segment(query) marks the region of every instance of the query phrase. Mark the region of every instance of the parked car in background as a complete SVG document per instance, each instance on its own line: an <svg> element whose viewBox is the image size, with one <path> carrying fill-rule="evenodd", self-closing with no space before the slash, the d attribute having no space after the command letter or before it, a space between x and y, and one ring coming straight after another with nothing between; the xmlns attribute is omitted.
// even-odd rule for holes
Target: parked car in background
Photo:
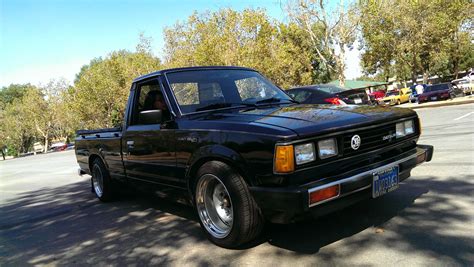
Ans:
<svg viewBox="0 0 474 267"><path fill-rule="evenodd" d="M457 79L452 81L451 83L458 87L459 90L462 90L463 94L467 94L470 95L473 93L474 87L474 82L468 79L464 78L462 79Z"/></svg>
<svg viewBox="0 0 474 267"><path fill-rule="evenodd" d="M420 104L425 102L443 100L452 99L456 97L456 95L462 93L462 91L455 91L460 89L454 87L451 83L440 83L442 84L429 85L425 88L424 93L418 96L418 103Z"/></svg>
<svg viewBox="0 0 474 267"><path fill-rule="evenodd" d="M33 152L36 153L40 153L44 151L44 146L39 142L35 142L33 145Z"/></svg>
<svg viewBox="0 0 474 267"><path fill-rule="evenodd" d="M326 84L312 85L288 89L287 92L291 96L297 101L301 103L308 104L333 104L337 105L352 104L360 105L365 104L372 104L367 94L364 89L345 89L334 85Z"/></svg>
<svg viewBox="0 0 474 267"><path fill-rule="evenodd" d="M58 143L54 143L50 146L50 150L55 151L62 151L66 150L68 146L66 146L68 145L62 142L56 142Z"/></svg>
<svg viewBox="0 0 474 267"><path fill-rule="evenodd" d="M408 102L411 94L412 93L411 89L407 88L403 88L399 90L395 90L387 92L384 98L382 99L385 104L392 105L400 105L400 104Z"/></svg>
<svg viewBox="0 0 474 267"><path fill-rule="evenodd" d="M380 91L376 91L368 94L370 99L371 99L372 102L379 101L383 101L381 100L385 97L385 93L386 94L384 90L378 90Z"/></svg>
<svg viewBox="0 0 474 267"><path fill-rule="evenodd" d="M412 92L410 96L409 101L411 103L417 102L418 100L418 96L423 93L427 85L425 84L416 84L411 86L410 85L411 92Z"/></svg>

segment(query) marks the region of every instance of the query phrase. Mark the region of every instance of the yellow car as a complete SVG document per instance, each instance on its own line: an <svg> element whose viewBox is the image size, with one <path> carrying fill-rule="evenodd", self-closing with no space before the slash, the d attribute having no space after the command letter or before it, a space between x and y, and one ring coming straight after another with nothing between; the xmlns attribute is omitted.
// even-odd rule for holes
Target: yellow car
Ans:
<svg viewBox="0 0 474 267"><path fill-rule="evenodd" d="M403 88L399 90L394 90L387 92L385 96L382 100L385 104L392 105L400 105L400 104L408 102L411 94L412 93L411 89L407 88Z"/></svg>

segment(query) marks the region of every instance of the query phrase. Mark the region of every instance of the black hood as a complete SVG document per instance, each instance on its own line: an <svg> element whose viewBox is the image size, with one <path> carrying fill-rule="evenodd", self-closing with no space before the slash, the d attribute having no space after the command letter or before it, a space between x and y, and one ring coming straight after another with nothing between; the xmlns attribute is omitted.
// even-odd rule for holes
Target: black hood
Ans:
<svg viewBox="0 0 474 267"><path fill-rule="evenodd" d="M242 110L223 111L216 112L206 118L206 120L247 123L256 126L263 126L265 125L284 128L293 131L300 136L308 136L317 134L321 134L335 130L341 130L366 125L391 121L401 118L414 116L417 114L410 109L375 106L347 105L348 106L326 105L292 105L290 106L268 106L250 110L246 109Z"/></svg>

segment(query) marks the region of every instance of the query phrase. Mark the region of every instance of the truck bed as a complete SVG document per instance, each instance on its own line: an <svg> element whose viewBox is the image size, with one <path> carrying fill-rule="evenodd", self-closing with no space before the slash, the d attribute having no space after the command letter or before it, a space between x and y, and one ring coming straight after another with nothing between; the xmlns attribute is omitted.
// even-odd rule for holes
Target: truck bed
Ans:
<svg viewBox="0 0 474 267"><path fill-rule="evenodd" d="M100 156L103 161L106 165L111 175L119 179L123 177L125 180L125 172L122 157L122 135L121 128L117 127L118 128L109 128L89 130L79 130L76 132L77 136L75 142L77 160L81 169L88 174L91 174L90 166L94 158L90 159L90 155L94 154Z"/></svg>

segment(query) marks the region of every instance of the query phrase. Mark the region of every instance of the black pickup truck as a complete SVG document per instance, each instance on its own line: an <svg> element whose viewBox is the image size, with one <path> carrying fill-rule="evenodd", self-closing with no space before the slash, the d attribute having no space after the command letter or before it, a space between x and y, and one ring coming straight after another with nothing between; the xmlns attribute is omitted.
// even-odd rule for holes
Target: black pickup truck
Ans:
<svg viewBox="0 0 474 267"><path fill-rule="evenodd" d="M422 130L416 113L409 109L369 106L302 105L297 102L254 70L240 67L192 67L158 71L138 78L133 81L122 127L97 130L82 130L77 132L76 153L80 174L91 174L92 190L101 201L111 200L117 189L125 189L132 185L151 189L158 195L186 201L197 209L201 225L212 242L224 247L235 247L255 239L261 231L265 220L278 223L288 223L309 215L320 216L337 209L345 207L365 198L376 198L399 187L399 183L409 177L412 168L432 158L433 146L416 144Z"/></svg>

